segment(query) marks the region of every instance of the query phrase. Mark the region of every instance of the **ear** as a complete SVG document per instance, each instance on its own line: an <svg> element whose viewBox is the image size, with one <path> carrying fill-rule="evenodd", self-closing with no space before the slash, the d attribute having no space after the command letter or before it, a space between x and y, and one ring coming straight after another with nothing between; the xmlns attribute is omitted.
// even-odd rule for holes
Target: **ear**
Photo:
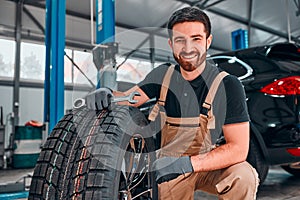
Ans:
<svg viewBox="0 0 300 200"><path fill-rule="evenodd" d="M212 34L210 34L210 35L207 39L207 50L208 50L212 42L213 38Z"/></svg>
<svg viewBox="0 0 300 200"><path fill-rule="evenodd" d="M171 48L172 50L173 48L173 46L172 41L169 37L168 42L168 43Z"/></svg>

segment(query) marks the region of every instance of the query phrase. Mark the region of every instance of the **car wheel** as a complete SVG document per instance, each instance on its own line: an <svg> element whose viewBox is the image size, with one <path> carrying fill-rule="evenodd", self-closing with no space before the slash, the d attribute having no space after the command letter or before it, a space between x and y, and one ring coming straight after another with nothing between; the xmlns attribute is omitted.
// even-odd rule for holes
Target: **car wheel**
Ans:
<svg viewBox="0 0 300 200"><path fill-rule="evenodd" d="M262 154L262 153L258 144L255 139L251 139L250 142L249 151L248 155L247 160L256 170L259 176L260 182L261 185L265 180L268 173L269 167L269 166Z"/></svg>
<svg viewBox="0 0 300 200"><path fill-rule="evenodd" d="M137 108L124 106L117 106L111 111L107 111L103 110L96 113L92 110L84 109L73 110L72 113L65 115L61 121L57 124L48 138L41 152L33 175L29 193L29 199L106 199L146 199L151 198L151 192L154 177L150 170L151 164L154 158L153 151L154 153L154 143L153 138L149 137L147 127L147 121L145 117Z"/></svg>
<svg viewBox="0 0 300 200"><path fill-rule="evenodd" d="M297 177L300 177L300 162L295 162L297 163L292 163L287 165L283 165L281 166L284 170L293 175Z"/></svg>

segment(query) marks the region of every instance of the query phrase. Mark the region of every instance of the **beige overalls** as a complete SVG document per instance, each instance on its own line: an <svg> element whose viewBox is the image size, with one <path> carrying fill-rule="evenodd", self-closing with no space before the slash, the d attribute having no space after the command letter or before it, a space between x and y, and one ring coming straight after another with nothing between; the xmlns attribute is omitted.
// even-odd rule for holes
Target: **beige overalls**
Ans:
<svg viewBox="0 0 300 200"><path fill-rule="evenodd" d="M210 129L215 129L215 119L213 114L212 103L217 90L223 78L228 75L226 72L221 72L217 75L209 89L207 96L202 106L208 110L207 116L201 113L199 117L187 118L174 118L166 116L166 113L159 108L164 106L172 74L174 70L173 64L168 69L163 80L159 99L157 103L154 107L149 116L149 120L154 120L159 113L161 117L161 149L156 152L158 157L168 156L177 157L198 155L208 152L217 147L211 143ZM237 199L242 200L255 199L258 185L258 176L255 169L247 162L243 162L224 169L206 172L184 174L173 180L159 184L159 199L188 200L194 200L194 190L201 190L218 195L219 199L224 199L233 200Z"/></svg>

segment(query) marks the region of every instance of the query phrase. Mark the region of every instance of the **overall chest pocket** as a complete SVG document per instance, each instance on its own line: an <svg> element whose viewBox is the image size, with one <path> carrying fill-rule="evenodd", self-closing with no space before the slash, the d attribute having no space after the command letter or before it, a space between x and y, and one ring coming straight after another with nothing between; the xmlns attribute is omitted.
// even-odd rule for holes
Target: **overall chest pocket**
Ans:
<svg viewBox="0 0 300 200"><path fill-rule="evenodd" d="M207 130L198 125L181 125L165 123L162 130L161 147L161 154L164 156L173 156L178 157L187 155L190 156L199 154L204 153L211 150L209 147L211 146L210 135L208 138L208 134L203 130Z"/></svg>

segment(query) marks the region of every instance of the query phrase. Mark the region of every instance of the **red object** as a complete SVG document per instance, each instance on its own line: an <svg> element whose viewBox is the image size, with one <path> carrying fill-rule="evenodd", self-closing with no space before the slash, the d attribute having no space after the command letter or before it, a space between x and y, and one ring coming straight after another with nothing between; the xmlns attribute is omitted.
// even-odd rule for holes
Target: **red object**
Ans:
<svg viewBox="0 0 300 200"><path fill-rule="evenodd" d="M272 95L299 95L300 93L300 76L293 76L285 78L284 78L277 80L270 84L269 84L261 89L260 91L267 94Z"/></svg>
<svg viewBox="0 0 300 200"><path fill-rule="evenodd" d="M25 126L29 126L40 127L44 125L40 122L33 120L31 120L27 122L26 121Z"/></svg>
<svg viewBox="0 0 300 200"><path fill-rule="evenodd" d="M288 153L289 153L294 156L300 156L300 147L296 148L289 148L287 149Z"/></svg>

